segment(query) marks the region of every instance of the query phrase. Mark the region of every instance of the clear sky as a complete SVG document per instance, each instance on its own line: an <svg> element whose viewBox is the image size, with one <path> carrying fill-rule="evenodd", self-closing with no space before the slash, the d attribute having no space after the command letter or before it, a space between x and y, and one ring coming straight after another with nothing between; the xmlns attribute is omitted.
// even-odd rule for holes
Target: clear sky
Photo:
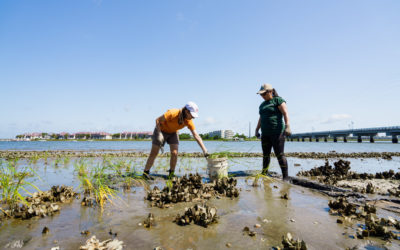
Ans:
<svg viewBox="0 0 400 250"><path fill-rule="evenodd" d="M219 129L231 129L236 132L248 134L249 121L252 125L252 135L258 118L258 107L262 100L256 93L262 83L270 83L287 102L293 132L346 129L352 121L355 128L400 125L400 1L337 0L333 1L244 1L222 0L180 1L150 0L146 1L116 0L68 0L62 1L0 0L0 138L12 138L17 134L27 132L59 132L98 131L114 132L131 131L153 131L155 118L171 108L180 108L188 101L197 102L201 116L194 121L198 132L203 133Z"/></svg>

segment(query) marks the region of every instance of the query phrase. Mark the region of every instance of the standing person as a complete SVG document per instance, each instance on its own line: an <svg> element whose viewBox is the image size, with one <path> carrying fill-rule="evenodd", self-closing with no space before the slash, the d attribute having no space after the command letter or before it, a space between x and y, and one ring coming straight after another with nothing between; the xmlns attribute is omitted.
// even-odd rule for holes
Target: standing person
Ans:
<svg viewBox="0 0 400 250"><path fill-rule="evenodd" d="M259 130L261 127L261 139L263 154L263 166L262 173L267 174L269 169L271 149L273 148L282 171L282 176L284 180L288 180L288 164L284 152L285 136L291 136L289 117L285 100L278 95L277 91L273 88L271 84L263 84L257 94L259 94L264 100L259 107L259 118L255 133L257 137L260 137ZM283 116L285 123L281 120Z"/></svg>
<svg viewBox="0 0 400 250"><path fill-rule="evenodd" d="M173 177L177 161L178 153L179 137L177 131L187 126L195 139L203 151L205 157L209 156L201 138L196 131L192 119L198 117L198 106L193 102L189 102L181 109L171 109L156 119L156 126L153 133L152 140L152 146L150 154L147 160L144 172L143 177L147 179L153 179L150 175L150 170L159 151L163 147L166 141L170 146L170 150L171 154L170 163L169 177Z"/></svg>

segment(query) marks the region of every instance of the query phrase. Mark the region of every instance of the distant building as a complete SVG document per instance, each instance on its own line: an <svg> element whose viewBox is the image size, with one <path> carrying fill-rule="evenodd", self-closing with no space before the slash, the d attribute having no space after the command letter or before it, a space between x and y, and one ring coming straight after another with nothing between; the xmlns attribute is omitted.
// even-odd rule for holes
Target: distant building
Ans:
<svg viewBox="0 0 400 250"><path fill-rule="evenodd" d="M146 139L151 137L153 133L151 132L123 132L121 133L120 134L120 139Z"/></svg>
<svg viewBox="0 0 400 250"><path fill-rule="evenodd" d="M218 136L219 138L226 139L232 139L234 135L234 132L231 130L216 130L218 131L213 131L208 133L209 137L213 137Z"/></svg>
<svg viewBox="0 0 400 250"><path fill-rule="evenodd" d="M112 135L106 132L96 132L94 133L90 133L90 139L95 139L110 140L112 139Z"/></svg>
<svg viewBox="0 0 400 250"><path fill-rule="evenodd" d="M68 139L72 140L81 139L90 139L105 140L109 140L113 139L113 135L109 133L105 132L79 132L70 134L66 132L60 133L52 133L51 135L47 133L27 133L15 136L19 140L29 140L52 139ZM145 131L147 132L126 132L114 134L119 136L114 137L114 139L147 139L151 137L153 133Z"/></svg>

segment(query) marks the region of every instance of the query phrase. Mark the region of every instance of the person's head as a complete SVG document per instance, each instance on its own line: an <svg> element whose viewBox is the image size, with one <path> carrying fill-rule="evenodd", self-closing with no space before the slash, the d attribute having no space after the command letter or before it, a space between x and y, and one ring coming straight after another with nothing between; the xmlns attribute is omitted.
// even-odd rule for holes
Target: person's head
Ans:
<svg viewBox="0 0 400 250"><path fill-rule="evenodd" d="M273 97L277 97L278 95L278 94L274 88L273 88L271 84L263 84L260 89L257 93L257 94L261 94L260 95L263 99L267 101L273 99Z"/></svg>
<svg viewBox="0 0 400 250"><path fill-rule="evenodd" d="M193 119L198 117L198 107L195 103L190 101L190 102L187 103L183 109L183 112L185 119L189 119L187 120Z"/></svg>

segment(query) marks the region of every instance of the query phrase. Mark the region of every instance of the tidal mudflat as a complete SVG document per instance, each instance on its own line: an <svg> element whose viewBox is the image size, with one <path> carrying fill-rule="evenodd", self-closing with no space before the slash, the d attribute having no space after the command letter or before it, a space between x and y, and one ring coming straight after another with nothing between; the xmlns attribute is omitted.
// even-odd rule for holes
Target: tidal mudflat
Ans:
<svg viewBox="0 0 400 250"><path fill-rule="evenodd" d="M276 247L283 247L282 237L290 233L294 238L305 242L308 249L336 249L351 248L357 246L362 249L380 248L399 249L396 224L399 219L399 210L396 206L397 196L393 193L384 192L371 194L345 186L339 180L335 184L320 183L347 190L330 195L318 189L308 188L280 181L279 177L261 177L251 172L261 167L261 159L256 157L232 158L229 163L231 173L249 169L247 176L234 177L238 195L229 196L222 194L206 195L180 202L171 202L166 207L153 206L147 195L155 188L161 190L172 185L172 180L162 179L168 168L168 158L158 159L152 172L161 176L154 181L144 182L140 177L146 158L140 157L62 157L37 157L2 160L3 169L7 169L11 165L15 167L16 171L28 173L24 178L25 185L18 191L25 197L33 196L38 197L39 191L50 191L52 186L59 185L71 186L76 195L70 195L63 202L58 198L46 202L58 206L57 211L28 218L14 218L10 213L10 202L2 202L2 215L0 231L0 246L4 248L18 242L26 249L50 249L55 246L64 249L77 249L85 244L88 239L95 235L99 240L116 239L123 242L124 249L153 249L157 247L165 249L221 249L225 248L242 249L246 248L261 249ZM367 172L372 173L388 171L392 169L394 173L387 181L393 183L397 181L394 177L398 171L399 161L398 156L390 160L378 159L356 159L350 164L352 171L359 173ZM177 222L178 213L181 217L196 205L201 207L214 208L217 219L205 227L193 222L183 225ZM198 172L201 176L201 182L207 185L206 162L203 158L181 157L178 166L177 176ZM315 167L324 166L325 160L289 158L292 177L300 171L308 171ZM334 209L328 205L340 197L345 197L352 206L354 214L340 214L340 209ZM372 229L363 233L371 225L380 223L379 218L385 218L381 226L386 228L386 234L374 235ZM366 204L376 207L376 211L368 218L377 217L375 224L366 221L369 211L356 212ZM315 177L293 177L305 182L318 181ZM277 163L273 163L270 170L278 172ZM59 197L63 195L62 191L53 193L51 197ZM338 159L329 159L329 163L333 168ZM25 202L16 197L15 202L20 206ZM152 215L151 226L148 226L150 213ZM95 186L92 190L86 181ZM207 214L213 214L214 210L209 209ZM15 174L15 181L22 174ZM85 197L92 202L84 203ZM1 190L4 199L4 184ZM376 166L383 166L376 172Z"/></svg>

